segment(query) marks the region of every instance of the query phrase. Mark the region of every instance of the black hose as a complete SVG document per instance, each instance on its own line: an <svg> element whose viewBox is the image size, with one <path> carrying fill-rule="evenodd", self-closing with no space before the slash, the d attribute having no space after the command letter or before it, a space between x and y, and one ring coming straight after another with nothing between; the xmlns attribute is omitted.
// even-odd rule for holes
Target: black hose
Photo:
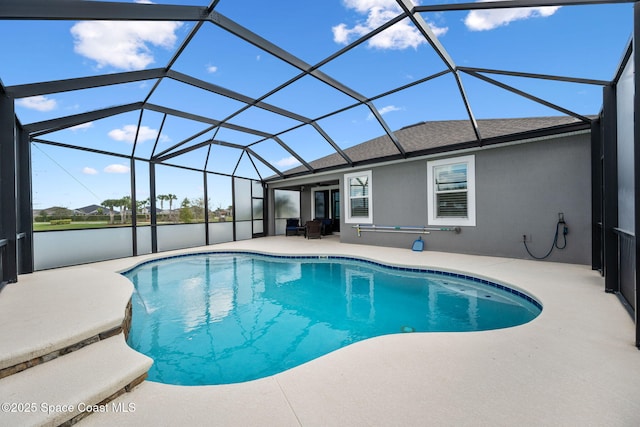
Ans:
<svg viewBox="0 0 640 427"><path fill-rule="evenodd" d="M568 228L565 223L562 219L557 222L556 227L554 238L552 245L548 252L544 256L540 257L533 255L528 247L525 238L523 241L526 250L529 255L533 258L537 260L541 260L545 259L550 256L554 249L556 248L561 250L566 248L567 244L566 236L568 233ZM562 235L564 243L561 247L558 243L560 225L562 228Z"/></svg>

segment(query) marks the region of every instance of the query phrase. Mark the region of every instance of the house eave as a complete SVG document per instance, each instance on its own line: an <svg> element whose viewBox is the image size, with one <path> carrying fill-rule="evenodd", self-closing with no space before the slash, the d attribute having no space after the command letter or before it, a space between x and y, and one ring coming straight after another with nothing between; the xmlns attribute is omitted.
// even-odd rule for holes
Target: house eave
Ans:
<svg viewBox="0 0 640 427"><path fill-rule="evenodd" d="M564 137L572 135L589 133L592 125L587 122L576 122L552 127L488 138L481 141L475 140L409 152L404 157L400 154L377 157L359 161L354 161L352 165L339 164L322 168L317 168L312 171L301 171L288 174L284 171L284 177L267 178L263 181L268 184L284 183L297 178L308 178L312 176L319 176L344 171L351 171L374 165L381 166L398 162L420 160L442 155L448 153L460 153L498 147L523 144L547 139Z"/></svg>

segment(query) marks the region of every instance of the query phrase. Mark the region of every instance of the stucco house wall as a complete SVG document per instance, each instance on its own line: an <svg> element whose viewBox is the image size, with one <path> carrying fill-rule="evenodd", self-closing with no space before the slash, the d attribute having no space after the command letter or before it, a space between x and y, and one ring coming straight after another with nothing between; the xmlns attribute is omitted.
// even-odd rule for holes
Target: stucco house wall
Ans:
<svg viewBox="0 0 640 427"><path fill-rule="evenodd" d="M318 177L306 177L299 182L307 189L311 187L314 179L338 179L344 193L344 174L360 170L372 170L371 184L373 223L377 225L396 226L428 226L427 161L469 155L475 155L476 209L476 226L461 226L461 232L434 231L424 237L426 250L529 259L521 237L526 234L531 252L537 256L545 255L553 244L558 215L562 211L569 231L565 250L555 249L547 260L552 261L585 264L591 263L591 201L590 136L588 132L571 135L460 152L452 152L437 156L355 169L347 169ZM364 232L359 237L352 224L345 223L344 206L348 199L343 195L340 238L342 242L406 248L410 250L417 234ZM270 186L291 185L295 180L287 180ZM560 247L564 243L560 229ZM303 205L311 198L303 197Z"/></svg>

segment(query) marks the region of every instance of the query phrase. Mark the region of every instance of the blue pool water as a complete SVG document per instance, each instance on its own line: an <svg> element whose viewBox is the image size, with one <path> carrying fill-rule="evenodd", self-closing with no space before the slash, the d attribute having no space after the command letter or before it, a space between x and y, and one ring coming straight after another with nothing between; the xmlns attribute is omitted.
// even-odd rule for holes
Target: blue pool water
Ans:
<svg viewBox="0 0 640 427"><path fill-rule="evenodd" d="M384 334L443 331L476 331L510 327L531 321L541 312L541 305L525 294L496 284L450 273L403 270L365 261L335 257L280 257L242 253L210 253L170 258L146 263L124 273L135 285L132 326L128 341L131 347L155 359L149 374L149 380L170 384L195 385L236 383L268 376L288 369L355 342Z"/></svg>

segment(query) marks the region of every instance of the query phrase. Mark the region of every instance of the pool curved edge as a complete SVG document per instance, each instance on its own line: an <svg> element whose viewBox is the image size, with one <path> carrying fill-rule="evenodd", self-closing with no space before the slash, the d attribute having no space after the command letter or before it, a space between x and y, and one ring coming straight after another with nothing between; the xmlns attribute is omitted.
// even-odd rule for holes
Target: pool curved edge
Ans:
<svg viewBox="0 0 640 427"><path fill-rule="evenodd" d="M525 325L538 318L543 311L543 305L529 293L512 284L477 274L471 274L457 270L414 265L392 263L361 256L337 254L319 254L315 253L297 254L276 253L272 251L237 249L232 250L222 249L200 250L168 254L156 254L152 255L116 272L124 277L130 272L140 267L162 261L210 255L253 255L267 258L293 260L319 260L354 261L387 270L416 273L423 273L456 279L468 280L474 283L507 292L516 298L527 302L539 311L533 318L525 322L510 326L472 331L432 331L416 332L415 335L441 333L484 332L505 329L510 329ZM207 386L218 386L251 382L278 375L314 361L327 355L347 348L357 344L358 342L379 339L388 335L408 335L400 333L394 333L369 337L331 351L311 360L302 363L279 372L262 377L230 383L212 384L201 384ZM166 383L149 379L148 381L169 385L181 385L173 383ZM187 388L199 385L183 385ZM140 351L133 346L134 351Z"/></svg>

